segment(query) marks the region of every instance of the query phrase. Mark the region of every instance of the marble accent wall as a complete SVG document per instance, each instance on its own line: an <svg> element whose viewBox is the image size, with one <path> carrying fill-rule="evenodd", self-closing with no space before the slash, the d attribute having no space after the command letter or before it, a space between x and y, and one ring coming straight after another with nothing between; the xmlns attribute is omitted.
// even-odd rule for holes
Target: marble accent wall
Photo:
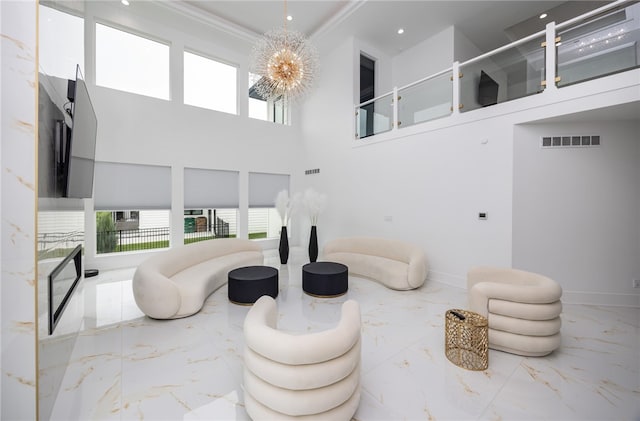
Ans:
<svg viewBox="0 0 640 421"><path fill-rule="evenodd" d="M38 296L37 303L39 324L38 331L38 395L39 415L42 420L50 419L54 406L84 319L84 276L79 280L78 284L63 311L53 333L49 334L49 315L48 276L77 245L84 245L84 213L82 200L61 198L38 198Z"/></svg>
<svg viewBox="0 0 640 421"><path fill-rule="evenodd" d="M1 197L0 201L1 261L0 296L1 350L0 364L1 372L1 398L0 419L37 419L36 338L37 325L36 316L35 216L36 212L36 148L37 26L37 1L0 1L0 36L2 60L1 75L2 102L0 106L1 122Z"/></svg>

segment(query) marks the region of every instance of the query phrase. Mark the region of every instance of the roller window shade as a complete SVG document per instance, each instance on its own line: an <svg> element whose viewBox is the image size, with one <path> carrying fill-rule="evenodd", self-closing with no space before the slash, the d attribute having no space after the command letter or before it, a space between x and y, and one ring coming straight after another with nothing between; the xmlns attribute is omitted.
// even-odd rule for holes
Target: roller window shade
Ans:
<svg viewBox="0 0 640 421"><path fill-rule="evenodd" d="M191 209L222 208L239 208L239 173L235 171L214 170L190 168L185 168L184 173L184 209Z"/></svg>
<svg viewBox="0 0 640 421"><path fill-rule="evenodd" d="M171 167L161 166L103 162L95 162L94 206L96 210L131 210L154 209L171 209Z"/></svg>
<svg viewBox="0 0 640 421"><path fill-rule="evenodd" d="M283 174L259 173L249 173L249 207L258 208L271 208L275 206L275 200L278 193L283 190L289 191L289 182L290 176Z"/></svg>

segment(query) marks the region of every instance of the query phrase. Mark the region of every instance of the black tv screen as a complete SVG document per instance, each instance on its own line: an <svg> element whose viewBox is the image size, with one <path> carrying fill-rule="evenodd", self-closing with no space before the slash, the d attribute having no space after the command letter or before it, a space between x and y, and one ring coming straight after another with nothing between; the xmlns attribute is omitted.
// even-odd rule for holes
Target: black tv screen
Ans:
<svg viewBox="0 0 640 421"><path fill-rule="evenodd" d="M70 131L67 124L71 124L70 115L65 112L63 106L64 100L58 96L54 86L56 79L40 72L39 76L38 125L38 196L47 198L62 197L66 188L66 169L63 164Z"/></svg>
<svg viewBox="0 0 640 421"><path fill-rule="evenodd" d="M71 198L92 198L95 160L95 150L97 130L97 120L82 73L77 65L75 83L70 83L69 95L73 94L73 100L72 127L68 151L67 170L67 179L65 196Z"/></svg>
<svg viewBox="0 0 640 421"><path fill-rule="evenodd" d="M481 70L481 74L478 89L478 102L482 107L486 106L493 105L497 104L498 100L498 91L499 87L498 83L493 80L488 74Z"/></svg>

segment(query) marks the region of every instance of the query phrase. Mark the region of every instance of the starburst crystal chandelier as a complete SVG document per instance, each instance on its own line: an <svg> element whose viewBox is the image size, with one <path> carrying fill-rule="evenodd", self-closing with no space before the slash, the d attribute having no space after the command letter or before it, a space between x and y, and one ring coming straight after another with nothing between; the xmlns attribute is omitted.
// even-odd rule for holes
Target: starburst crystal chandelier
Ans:
<svg viewBox="0 0 640 421"><path fill-rule="evenodd" d="M318 54L315 48L302 33L294 30L288 30L286 26L286 1L285 4L285 23L283 28L275 29L268 32L257 42L253 49L250 61L250 71L261 76L260 80L254 85L259 95L268 100L274 100L281 97L288 101L298 99L304 96L312 87L317 68Z"/></svg>

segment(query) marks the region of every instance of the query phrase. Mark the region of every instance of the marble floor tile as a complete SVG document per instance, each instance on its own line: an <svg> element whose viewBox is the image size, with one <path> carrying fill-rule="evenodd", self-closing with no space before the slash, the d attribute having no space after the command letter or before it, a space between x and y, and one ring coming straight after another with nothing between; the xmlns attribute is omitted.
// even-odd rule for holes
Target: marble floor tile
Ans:
<svg viewBox="0 0 640 421"><path fill-rule="evenodd" d="M275 251L266 251L266 264L279 269L278 323L281 330L303 333L333 328L338 322L342 303L349 299L359 301L362 317L362 396L354 420L524 420L539 419L562 420L640 420L640 308L564 305L561 348L547 357L531 358L490 350L488 370L471 372L453 365L444 354L444 313L449 308L466 308L466 290L428 281L422 288L412 291L394 291L372 281L350 276L348 293L341 297L323 299L306 295L301 288L301 267L307 260L303 249L292 248L289 264L281 267ZM106 272L88 280L87 290L96 307L88 310L84 329L79 336L54 407L52 419L165 420L249 420L244 408L242 383L243 321L250 308L228 302L226 285L214 292L197 315L177 320L153 320L145 317L135 305L131 290L132 269Z"/></svg>

